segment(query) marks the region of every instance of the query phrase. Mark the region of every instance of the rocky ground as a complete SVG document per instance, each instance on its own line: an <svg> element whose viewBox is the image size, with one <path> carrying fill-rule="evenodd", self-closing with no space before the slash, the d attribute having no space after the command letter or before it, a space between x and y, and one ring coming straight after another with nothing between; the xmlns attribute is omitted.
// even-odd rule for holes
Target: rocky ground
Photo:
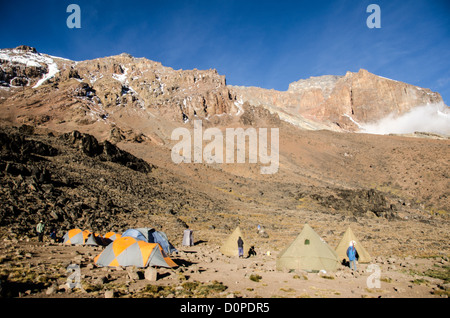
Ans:
<svg viewBox="0 0 450 318"><path fill-rule="evenodd" d="M447 297L449 274L449 230L446 187L448 179L445 161L448 153L448 140L421 139L390 136L373 136L319 132L296 132L296 137L283 139L282 167L279 174L262 181L257 167L176 166L167 161L167 149L151 146L152 151L145 151L145 143L119 143L115 145L78 131L63 132L26 126L4 125L0 131L1 153L0 161L1 237L0 269L3 295L9 297L41 298L140 297L202 297L285 298L308 297L316 298L361 297ZM145 269L97 268L92 259L101 252L102 247L70 246L50 242L47 235L44 243L37 242L34 228L41 218L47 223L47 229L56 228L60 237L69 229L78 227L104 234L111 230L122 232L128 228L145 226L164 231L179 251L173 258L180 266L175 269L158 269L158 280L146 280ZM276 255L298 235L306 222L332 247L336 246L349 225L373 258L370 264L359 264L356 274L344 266L334 273L279 272L275 270ZM238 224L258 254L244 260L220 255L219 246ZM67 288L68 265L80 265L82 288ZM379 266L381 287L370 288L366 280L375 273L367 270L372 263ZM183 230L188 226L193 230L196 246L181 247ZM265 235L257 233L257 224L264 226ZM380 149L390 149L380 156Z"/></svg>
<svg viewBox="0 0 450 318"><path fill-rule="evenodd" d="M179 247L179 252L171 257L181 266L174 269L158 268L156 281L148 276L148 269L131 268L103 268L93 265L93 258L101 252L102 247L82 246L65 246L61 243L40 243L33 240L19 240L13 239L1 241L2 255L0 267L2 277L2 291L5 296L31 298L208 298L387 298L419 298L448 297L449 289L448 278L449 258L440 256L420 258L410 256L400 257L389 255L376 257L371 264L359 264L356 272L343 266L333 273L279 272L275 270L276 250L269 255L263 248L257 248L257 255L242 259L223 256L219 251L219 246L203 241L191 247ZM80 270L80 286L69 285L76 282L74 274L77 266ZM374 285L378 276L380 285Z"/></svg>
<svg viewBox="0 0 450 318"><path fill-rule="evenodd" d="M0 52L0 258L1 294L6 297L45 298L163 297L280 298L447 297L449 277L449 170L450 146L448 136L417 132L408 136L382 136L348 132L353 124L345 114L362 121L379 119L392 110L387 105L406 111L393 101L402 99L407 107L441 100L438 94L361 71L338 79L324 77L297 83L286 92L227 86L225 78L214 70L177 71L145 59L135 59L127 54L77 63L40 54L35 49L25 46ZM182 127L192 132L195 118L202 119L203 128L270 128L279 128L279 169L275 175L261 175L262 164L176 164L171 160L172 130ZM110 231L122 232L129 228L150 227L165 232L180 252L172 257L180 266L175 269L158 269L158 280L149 280L145 269L97 268L92 262L102 247L66 246L48 241L48 230L55 228L59 236L75 227L104 234ZM279 272L274 269L277 254L298 235L307 222L330 246L335 247L349 225L373 258L372 264L359 264L356 274L344 266L334 273ZM219 246L238 224L258 254L245 259L228 258L219 253ZM81 268L81 288L67 288L70 264ZM188 248L181 246L183 231L188 227L194 231L196 245ZM368 270L370 265L379 266L381 287L371 288L366 281L375 273ZM45 243L37 243L35 228L40 219L46 222ZM265 228L264 236L256 232L257 224ZM357 90L357 82L364 84L365 89Z"/></svg>

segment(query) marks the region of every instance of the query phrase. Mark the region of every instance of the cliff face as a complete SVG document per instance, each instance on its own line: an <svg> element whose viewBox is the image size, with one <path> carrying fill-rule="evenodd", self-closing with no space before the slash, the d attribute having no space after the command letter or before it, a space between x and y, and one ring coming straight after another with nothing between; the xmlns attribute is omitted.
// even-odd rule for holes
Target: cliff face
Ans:
<svg viewBox="0 0 450 318"><path fill-rule="evenodd" d="M400 115L417 106L442 102L441 95L430 90L374 75L365 70L355 73L349 72L344 76L324 75L291 83L287 92L251 87L227 86L225 76L218 74L216 70L176 70L144 58L135 58L127 54L77 62L41 54L31 47L21 46L14 49L0 49L0 103L6 103L10 109L2 114L3 119L20 119L20 123L74 122L78 125L88 125L100 121L114 125L129 117L128 127L136 126L136 117L164 118L176 123L187 122L192 118L218 119L217 115L241 116L244 111L244 104L263 107L283 120L302 128L311 130L324 129L339 131L357 131L360 124L374 122L391 114Z"/></svg>
<svg viewBox="0 0 450 318"><path fill-rule="evenodd" d="M430 90L378 76L363 69L356 73L349 72L344 76L335 76L327 75L298 81L290 84L288 91L283 92L250 87L231 87L234 94L244 102L266 107L275 112L288 116L300 126L302 121L309 120L319 127L326 126L330 129L358 130L358 124L374 122L391 114L400 115L417 106L442 102L441 95Z"/></svg>
<svg viewBox="0 0 450 318"><path fill-rule="evenodd" d="M36 83L42 76L48 72L48 61L51 60L38 54L35 48L24 46L20 46L11 50L0 50L0 81L1 87L7 87L14 86L21 87L30 85Z"/></svg>
<svg viewBox="0 0 450 318"><path fill-rule="evenodd" d="M130 105L141 108L172 109L174 118L182 118L186 120L196 115L204 117L226 113L234 113L237 109L229 98L224 76L220 76L216 70L210 70L200 71L195 69L186 71L173 69L143 58L135 58L126 54L78 63L75 68L83 80L91 85L103 106L110 107L120 105L125 106Z"/></svg>
<svg viewBox="0 0 450 318"><path fill-rule="evenodd" d="M342 78L338 80L331 95L322 106L324 115L329 120L340 122L345 115L350 116L356 121L362 123L374 122L391 114L400 115L418 106L442 102L440 94L419 87L374 75L365 70L361 70L357 73L353 73L349 72Z"/></svg>
<svg viewBox="0 0 450 318"><path fill-rule="evenodd" d="M219 75L216 70L175 70L144 58L135 58L127 54L78 62L71 61L38 53L34 48L24 47L12 49L4 49L0 51L0 79L3 99L10 97L8 101L16 105L33 103L43 105L51 100L55 107L60 104L66 108L65 121L76 113L86 116L85 123L100 119L111 121L113 115L121 109L155 112L162 116L175 121L186 121L197 116L207 118L214 115L227 114L236 114L239 110L230 96L224 76ZM73 112L67 111L68 105L77 104ZM48 113L50 120L56 113Z"/></svg>

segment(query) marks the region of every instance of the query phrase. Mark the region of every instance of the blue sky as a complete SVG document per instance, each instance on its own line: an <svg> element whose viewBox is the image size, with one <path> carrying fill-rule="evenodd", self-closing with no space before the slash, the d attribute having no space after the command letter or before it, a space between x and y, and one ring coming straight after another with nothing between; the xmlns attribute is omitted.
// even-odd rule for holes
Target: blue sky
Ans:
<svg viewBox="0 0 450 318"><path fill-rule="evenodd" d="M327 75L343 75L348 71L357 72L361 67L375 74L431 89L442 94L446 104L450 106L450 1L441 0L389 0L301 1L232 0L182 1L176 0L116 1L80 0L0 1L1 14L0 25L2 32L0 48L9 48L24 44L36 47L38 51L75 60L83 60L119 54L125 52L137 57L145 57L176 69L217 69L220 74L226 76L228 84L260 87L279 90L287 90L289 83L312 76ZM369 29L366 24L368 4L379 4L381 11L381 29ZM66 24L67 17L71 14L66 12L67 6L74 3L81 7L81 29L69 29Z"/></svg>

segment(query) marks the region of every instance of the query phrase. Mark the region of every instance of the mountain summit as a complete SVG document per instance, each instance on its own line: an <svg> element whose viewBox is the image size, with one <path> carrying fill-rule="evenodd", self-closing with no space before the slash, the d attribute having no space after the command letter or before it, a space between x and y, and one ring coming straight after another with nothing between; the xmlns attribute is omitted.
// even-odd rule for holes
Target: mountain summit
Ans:
<svg viewBox="0 0 450 318"><path fill-rule="evenodd" d="M357 72L347 72L345 76L327 75L300 80L289 85L288 91L283 92L258 88L232 87L236 95L254 105L260 105L277 112L285 119L305 129L323 128L339 131L360 131L362 125L375 122L389 115L400 116L417 107L425 105L443 103L440 94L427 89L378 76L362 69Z"/></svg>
<svg viewBox="0 0 450 318"><path fill-rule="evenodd" d="M229 119L244 114L244 105L261 107L283 120L302 128L311 130L324 129L339 131L359 131L363 125L375 122L389 115L399 116L418 106L443 103L440 94L430 90L375 75L363 69L355 73L349 72L344 76L328 75L303 79L290 84L286 92L253 87L227 86L225 76L218 74L216 70L176 70L145 58L137 58L125 53L115 56L77 62L40 53L34 48L23 45L16 48L0 50L0 65L1 103L10 107L9 112L3 112L2 119L20 116L23 123L28 121L67 124L71 122L88 126L101 121L129 129L137 128L131 117L163 117L174 122L182 123L194 118L202 118L214 122L224 115ZM51 109L32 107L23 108L23 105L43 106L51 103ZM118 124L126 118L131 119L125 126Z"/></svg>

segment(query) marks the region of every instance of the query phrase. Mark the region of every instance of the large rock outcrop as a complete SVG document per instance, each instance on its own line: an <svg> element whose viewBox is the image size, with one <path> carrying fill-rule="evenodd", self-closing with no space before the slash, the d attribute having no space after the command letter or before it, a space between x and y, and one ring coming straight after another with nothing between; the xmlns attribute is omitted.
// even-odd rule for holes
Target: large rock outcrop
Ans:
<svg viewBox="0 0 450 318"><path fill-rule="evenodd" d="M219 75L216 70L174 70L159 63L142 58L134 58L126 53L116 56L81 62L77 64L75 68L77 72L84 81L90 84L104 107L129 106L159 110L165 113L169 113L176 119L185 119L192 118L196 115L204 117L227 113L236 113L237 109L230 97L224 76Z"/></svg>
<svg viewBox="0 0 450 318"><path fill-rule="evenodd" d="M21 87L29 85L35 82L45 74L48 72L48 67L43 58L39 56L35 48L23 45L11 50L0 50L0 86L7 87L12 86Z"/></svg>
<svg viewBox="0 0 450 318"><path fill-rule="evenodd" d="M21 46L14 49L0 49L0 83L4 88L0 92L0 103L7 104L8 112L3 113L0 118L27 124L65 123L75 123L74 127L94 125L100 122L110 124L110 130L122 131L139 130L128 134L130 138L143 134L153 140L168 139L168 134L161 136L153 131L148 133L148 127L163 118L177 125L195 118L220 120L218 116L225 114L223 125L228 118L242 116L245 104L265 108L280 118L301 128L314 130L325 129L339 131L358 131L361 125L375 122L389 115L399 116L418 106L443 102L441 96L431 90L378 76L362 69L358 73L348 72L345 76L329 75L314 77L291 83L287 91L270 90L256 87L228 86L224 76L218 74L216 70L176 70L145 58L136 58L124 53L120 55L78 62L54 57L39 53L34 48ZM123 140L122 136L116 136L112 139ZM151 124L147 123L152 118L157 119Z"/></svg>
<svg viewBox="0 0 450 318"><path fill-rule="evenodd" d="M389 115L401 115L418 106L443 102L440 94L427 89L375 75L362 68L358 73L349 72L344 76L325 75L295 82L290 84L288 91L279 91L250 87L232 87L231 89L236 98L254 105L259 105L281 114L302 127L321 128L325 125L332 129L358 130L358 123L367 123L374 122Z"/></svg>
<svg viewBox="0 0 450 318"><path fill-rule="evenodd" d="M239 108L231 98L224 76L218 74L216 70L176 70L144 58L135 58L125 53L115 56L76 62L39 53L33 48L22 47L0 50L0 83L5 88L1 95L12 96L16 104L30 104L35 97L40 105L45 98L52 99L53 105L65 100L66 106L75 102L79 104L71 115L65 110L65 119L57 118L58 121L74 118L77 123L91 124L100 118L104 120L123 107L129 110L150 110L176 122L186 121L196 116L206 118L216 115L239 113ZM37 91L18 90L19 86L26 89L40 89ZM56 113L52 112L49 116L54 118ZM53 89L50 88L44 84L51 84Z"/></svg>

